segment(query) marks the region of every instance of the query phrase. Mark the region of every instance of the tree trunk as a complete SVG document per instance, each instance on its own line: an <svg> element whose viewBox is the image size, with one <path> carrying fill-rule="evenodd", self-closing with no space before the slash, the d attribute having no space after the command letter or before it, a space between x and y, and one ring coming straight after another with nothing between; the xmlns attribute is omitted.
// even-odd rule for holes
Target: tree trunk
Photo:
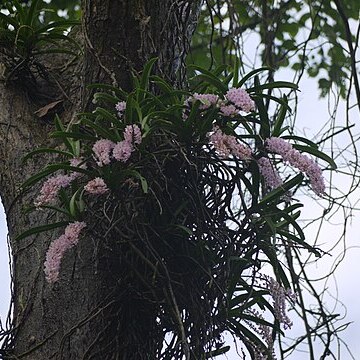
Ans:
<svg viewBox="0 0 360 360"><path fill-rule="evenodd" d="M130 70L140 71L145 62L151 57L158 56L157 72L180 86L184 75L184 60L200 9L201 1L149 0L83 0L83 30L80 38L84 40L85 54L79 63L62 67L62 73L58 69L68 61L63 55L50 61L42 59L52 77L58 80L54 83L38 79L37 89L24 88L22 79L0 83L0 191L7 217L13 258L13 331L3 346L4 359L46 360L53 359L75 360L84 359L155 359L157 351L162 348L162 339L154 337L156 313L152 311L151 304L138 300L135 294L128 293L118 299L112 295L113 288L120 288L122 280L111 274L103 262L104 253L99 239L83 238L77 247L66 254L61 267L61 280L53 285L49 285L44 278L43 266L46 252L51 241L58 236L58 232L46 233L15 241L14 237L26 229L55 221L47 211L25 212L24 208L33 202L37 192L19 193L21 183L51 160L38 157L23 163L22 158L28 151L41 147L53 146L53 141L47 135L54 129L50 114L39 119L34 113L39 108L60 98L63 102L61 117L63 122L68 122L74 117L76 112L88 109L91 105L91 93L85 85L98 82L104 82L130 89ZM143 340L141 344L134 341L133 332L140 333Z"/></svg>

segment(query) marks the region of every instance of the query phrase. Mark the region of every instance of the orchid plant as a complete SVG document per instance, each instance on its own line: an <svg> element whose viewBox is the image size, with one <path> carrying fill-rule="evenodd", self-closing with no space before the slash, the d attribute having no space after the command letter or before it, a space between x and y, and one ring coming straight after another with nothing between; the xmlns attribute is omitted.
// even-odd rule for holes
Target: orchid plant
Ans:
<svg viewBox="0 0 360 360"><path fill-rule="evenodd" d="M288 272L280 257L292 247L303 248L320 257L321 252L306 242L304 233L297 222L302 204L292 196L298 189L310 186L315 196L326 196L326 186L318 159L335 169L334 161L318 149L316 144L307 139L289 133L285 125L286 114L291 111L286 96L279 98L268 93L267 89L298 88L295 84L284 82L261 84L258 76L265 68L252 71L242 79L237 78L237 70L231 75L225 76L220 68L213 73L195 66L190 91L176 90L160 77L150 73L156 59L151 59L140 76L134 76L134 88L130 93L104 84L90 85L101 91L94 93L94 111L79 114L77 122L64 125L56 118L56 129L51 136L61 140L62 146L56 149L36 149L25 158L49 152L56 153L61 161L50 165L23 183L23 189L43 181L40 192L34 202L34 210L47 209L61 214L61 221L31 229L18 236L18 241L27 236L65 226L65 232L51 243L44 261L44 272L49 285L61 281L61 260L78 242L81 234L91 236L94 231L88 219L95 214L101 223L99 232L106 236L116 258L130 253L145 264L131 279L135 284L139 275L151 290L141 288L158 306L159 326L163 332L178 340L159 347L159 358L174 358L190 351L200 358L214 357L229 350L223 343L221 336L227 330L240 339L253 359L275 359L274 340L293 324L286 310L296 299ZM266 104L269 100L276 105L275 116L269 115ZM119 219L122 225L121 232L118 227Z"/></svg>

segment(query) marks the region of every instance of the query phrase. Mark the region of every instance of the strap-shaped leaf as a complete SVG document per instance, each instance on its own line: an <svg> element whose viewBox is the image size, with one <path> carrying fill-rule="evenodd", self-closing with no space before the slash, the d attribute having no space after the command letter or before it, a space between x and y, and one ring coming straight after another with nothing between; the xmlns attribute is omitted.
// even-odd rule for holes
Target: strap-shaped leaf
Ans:
<svg viewBox="0 0 360 360"><path fill-rule="evenodd" d="M286 194L289 190L296 186L300 184L304 177L303 174L300 173L283 184L279 187L273 190L266 195L261 200L258 205L263 206L277 200L281 199L282 196Z"/></svg>
<svg viewBox="0 0 360 360"><path fill-rule="evenodd" d="M56 154L64 156L71 158L74 156L72 153L65 151L49 148L41 148L32 151L26 154L23 159L24 162L35 155L42 154Z"/></svg>
<svg viewBox="0 0 360 360"><path fill-rule="evenodd" d="M5 15L4 13L0 12L0 19L2 19L3 20L5 24L9 24L13 26L16 31L18 29L20 25L14 18L9 15ZM7 30L8 32L12 32L11 30Z"/></svg>
<svg viewBox="0 0 360 360"><path fill-rule="evenodd" d="M264 90L268 89L283 88L288 88L296 90L298 90L298 85L290 82L282 81L273 81L275 82L264 84L260 84L255 86L251 88L248 88L247 91L250 92L254 91L255 92Z"/></svg>
<svg viewBox="0 0 360 360"><path fill-rule="evenodd" d="M195 65L189 65L190 68L199 72L201 73L197 75L196 74L195 78L206 82L212 85L217 89L223 94L227 93L228 88L224 83L219 80L218 75L216 75L210 71L199 66Z"/></svg>
<svg viewBox="0 0 360 360"><path fill-rule="evenodd" d="M334 170L338 167L337 166L334 160L329 156L321 151L317 149L312 147L295 144L296 145L293 145L297 150L308 153L327 162L330 166L332 170Z"/></svg>
<svg viewBox="0 0 360 360"><path fill-rule="evenodd" d="M46 169L44 170L43 170L36 174L32 176L23 183L22 182L21 188L24 190L40 181L56 171L58 170L44 168Z"/></svg>
<svg viewBox="0 0 360 360"><path fill-rule="evenodd" d="M15 241L18 241L23 239L29 236L41 233L47 231L52 230L56 228L63 227L69 224L65 221L60 221L62 222L58 222L50 224L43 225L35 227L32 228L18 235L15 239Z"/></svg>
<svg viewBox="0 0 360 360"><path fill-rule="evenodd" d="M219 349L213 350L209 352L206 353L205 356L206 359L213 359L213 357L218 356L224 354L230 350L230 346L224 346Z"/></svg>
<svg viewBox="0 0 360 360"><path fill-rule="evenodd" d="M289 140L298 141L302 142L308 145L313 148L317 149L318 147L318 145L312 141L310 139L299 136L293 135L285 135L281 138ZM295 144L294 146L296 146Z"/></svg>
<svg viewBox="0 0 360 360"><path fill-rule="evenodd" d="M284 95L282 99L283 100L283 104L281 106L276 120L273 129L272 136L277 137L279 137L281 134L283 124L289 107L288 106L288 100L286 95Z"/></svg>
<svg viewBox="0 0 360 360"><path fill-rule="evenodd" d="M74 219L78 217L80 213L84 210L84 206L82 197L84 192L84 190L82 187L78 189L72 196L69 203L69 211L71 215Z"/></svg>
<svg viewBox="0 0 360 360"><path fill-rule="evenodd" d="M147 90L148 88L150 75L153 67L158 58L156 57L151 59L145 64L141 77L140 82L140 88L143 90ZM140 98L139 101L141 100Z"/></svg>
<svg viewBox="0 0 360 360"><path fill-rule="evenodd" d="M272 69L269 67L262 67L257 69L256 69L250 72L243 77L237 84L236 86L234 83L234 87L235 86L238 88L242 87L246 82L248 80L252 77L259 73L264 71L268 71Z"/></svg>
<svg viewBox="0 0 360 360"><path fill-rule="evenodd" d="M146 179L136 170L125 170L123 174L126 176L126 175L134 177L140 180L141 186L144 193L145 194L149 193L148 192L148 184Z"/></svg>
<svg viewBox="0 0 360 360"><path fill-rule="evenodd" d="M31 3L26 19L26 24L30 26L32 26L35 20L36 21L37 19L37 15L36 11L39 1L40 0L32 0Z"/></svg>
<svg viewBox="0 0 360 360"><path fill-rule="evenodd" d="M156 84L164 93L168 93L173 91L173 89L165 80L158 76L154 75L152 75L151 77L150 75L150 80Z"/></svg>
<svg viewBox="0 0 360 360"><path fill-rule="evenodd" d="M58 28L66 28L77 25L81 25L81 22L77 20L59 20L50 23L44 26L43 26L35 31L35 34L40 34L48 32L50 30Z"/></svg>
<svg viewBox="0 0 360 360"><path fill-rule="evenodd" d="M128 93L121 89L108 84L98 83L94 83L86 86L88 87L86 88L93 89L100 89L107 90L112 92L121 99L124 100L127 98L128 94Z"/></svg>

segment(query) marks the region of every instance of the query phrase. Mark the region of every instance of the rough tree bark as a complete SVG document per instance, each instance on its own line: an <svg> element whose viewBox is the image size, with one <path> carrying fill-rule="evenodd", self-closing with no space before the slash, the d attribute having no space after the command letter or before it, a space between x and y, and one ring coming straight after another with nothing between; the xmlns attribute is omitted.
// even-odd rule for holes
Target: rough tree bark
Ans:
<svg viewBox="0 0 360 360"><path fill-rule="evenodd" d="M38 79L38 89L25 89L20 80L5 82L4 77L0 83L0 191L6 212L13 257L13 316L14 326L10 346L13 350L4 358L11 359L42 360L57 359L71 360L88 359L155 359L154 355L148 352L151 347L147 340L154 319L150 309L130 297L128 303L115 321L109 317L116 306L116 301L106 302L113 282L122 279L113 279L101 265L101 251L95 240L83 238L77 248L68 253L62 264L61 281L52 287L44 280L43 265L47 248L57 233L26 238L16 243L13 238L22 231L31 227L53 221L46 211L26 213L23 207L34 199L36 191L19 196L19 185L29 176L42 168L49 159L36 159L23 163L22 158L28 151L40 147L53 145L47 134L54 128L51 120L35 117L34 112L41 107L59 98L63 99L62 120L66 122L71 120L79 110L85 110L91 106L91 94L85 85L96 82L107 82L129 89L129 69L141 70L145 61L154 56L158 56L157 71L175 83L182 83L184 59L202 1L148 0L84 0L83 5L83 24L80 37L85 44L85 54L78 64L66 65L67 59L63 56L47 62L48 71L57 82ZM131 331L142 331L143 344L132 343ZM129 335L125 341L121 338L124 328L128 328ZM123 327L119 333L116 327ZM137 321L141 321L141 326L137 326Z"/></svg>

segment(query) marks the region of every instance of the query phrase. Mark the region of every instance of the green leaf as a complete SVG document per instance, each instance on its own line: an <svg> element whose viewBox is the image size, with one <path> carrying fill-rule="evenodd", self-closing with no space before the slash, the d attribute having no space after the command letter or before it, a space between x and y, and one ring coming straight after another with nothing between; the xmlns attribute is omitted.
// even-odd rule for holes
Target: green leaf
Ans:
<svg viewBox="0 0 360 360"><path fill-rule="evenodd" d="M338 167L337 166L333 159L329 156L317 149L312 147L299 145L297 144L292 145L299 151L308 153L327 162L330 166L332 170L334 170Z"/></svg>
<svg viewBox="0 0 360 360"><path fill-rule="evenodd" d="M40 28L35 31L35 34L40 34L48 32L49 30L56 29L62 29L70 27L77 25L81 25L81 22L77 20L69 20L65 19L63 20L55 21Z"/></svg>
<svg viewBox="0 0 360 360"><path fill-rule="evenodd" d="M277 200L281 199L282 196L286 194L289 190L298 185L301 183L304 177L303 174L300 173L286 182L281 186L273 190L263 197L258 204L259 206L263 206Z"/></svg>
<svg viewBox="0 0 360 360"><path fill-rule="evenodd" d="M267 348L265 344L251 331L246 327L243 325L238 321L230 318L228 321L228 325L231 331L232 332L236 335L240 337L244 337L248 338L251 342L257 346L261 347L261 349L266 350Z"/></svg>
<svg viewBox="0 0 360 360"><path fill-rule="evenodd" d="M278 116L275 122L272 134L272 136L277 137L278 137L281 135L281 131L285 118L286 114L288 110L288 102L287 97L285 94L283 97L283 100L285 104L281 106Z"/></svg>
<svg viewBox="0 0 360 360"><path fill-rule="evenodd" d="M39 0L32 0L31 3L30 9L29 9L26 22L27 25L32 26L34 22L35 19L36 21L36 13L35 13Z"/></svg>
<svg viewBox="0 0 360 360"><path fill-rule="evenodd" d="M0 12L0 21L1 19L6 23L4 24L9 24L13 26L16 31L18 29L20 24L14 19L11 16L3 14L4 13ZM10 30L9 31L10 33Z"/></svg>
<svg viewBox="0 0 360 360"><path fill-rule="evenodd" d="M127 175L132 176L140 180L141 186L144 193L145 194L149 193L148 192L148 184L145 178L136 170L125 170L124 173L125 177Z"/></svg>
<svg viewBox="0 0 360 360"><path fill-rule="evenodd" d="M126 101L125 118L126 123L134 123L133 118L133 110L135 101L134 99L134 95L132 92L128 97Z"/></svg>
<svg viewBox="0 0 360 360"><path fill-rule="evenodd" d="M268 116L268 109L267 109L263 100L261 97L256 96L254 99L257 107L260 118L260 125L261 123L260 132L260 136L264 139L270 137L270 120ZM258 77L256 76L254 80L255 82L255 88L257 88L259 81ZM256 90L257 94L260 91Z"/></svg>
<svg viewBox="0 0 360 360"><path fill-rule="evenodd" d="M157 57L156 57L149 60L144 67L141 77L140 82L140 88L144 90L146 90L148 89L150 74L153 67L153 66L158 59Z"/></svg>
<svg viewBox="0 0 360 360"><path fill-rule="evenodd" d="M26 22L26 14L24 9L21 3L17 0L12 0L12 5L15 6L17 14L19 18L20 25L24 25Z"/></svg>
<svg viewBox="0 0 360 360"><path fill-rule="evenodd" d="M317 149L318 147L318 145L312 141L306 138L298 136L292 135L286 135L281 138L288 140L299 141L300 141L308 145L313 148ZM298 145L294 145L292 146L296 146Z"/></svg>
<svg viewBox="0 0 360 360"><path fill-rule="evenodd" d="M183 225L180 224L176 224L172 226L174 226L174 227L179 229L181 230L189 236L193 235L193 232L191 231L192 230Z"/></svg>
<svg viewBox="0 0 360 360"><path fill-rule="evenodd" d="M290 88L296 90L298 90L298 85L290 82L280 81L274 81L274 82L266 84L257 85L251 88L247 89L248 92L254 91L255 92L259 92L263 90L269 89L282 88Z"/></svg>
<svg viewBox="0 0 360 360"><path fill-rule="evenodd" d="M68 217L70 217L70 214L67 209L62 208L50 205L41 205L40 208L43 209L48 209L53 211L56 212L66 215ZM38 210L38 208L34 206L32 206L27 209L27 212L32 212L30 211Z"/></svg>
<svg viewBox="0 0 360 360"><path fill-rule="evenodd" d="M272 100L272 101L276 102L282 106L285 106L287 111L289 111L291 113L292 111L290 107L291 106L288 106L287 102L283 102L285 101L281 98L276 97L268 94L266 93L260 93L260 92L256 94L257 97L264 98L268 100Z"/></svg>
<svg viewBox="0 0 360 360"><path fill-rule="evenodd" d="M123 129L125 125L124 124L118 117L107 110L103 108L99 107L97 107L95 111L93 113L96 115L98 115L104 119L110 121L115 127L119 129ZM109 131L105 129L108 133Z"/></svg>
<svg viewBox="0 0 360 360"><path fill-rule="evenodd" d="M112 92L122 100L124 100L127 98L128 94L128 93L121 89L108 84L96 83L88 85L87 84L87 88L92 89L100 89L107 90Z"/></svg>
<svg viewBox="0 0 360 360"><path fill-rule="evenodd" d="M211 358L211 359L216 356L218 356L224 354L230 350L230 346L225 346L219 349L208 352L205 354L205 358L207 359Z"/></svg>
<svg viewBox="0 0 360 360"><path fill-rule="evenodd" d="M94 94L93 98L95 103L101 102L114 104L114 105L118 103L120 101L119 98L109 94L105 92L98 92Z"/></svg>
<svg viewBox="0 0 360 360"><path fill-rule="evenodd" d="M56 171L56 170L45 168L45 170L41 171L27 179L24 183L21 184L21 188L25 190L27 188L33 185L51 174Z"/></svg>
<svg viewBox="0 0 360 360"><path fill-rule="evenodd" d="M189 69L190 68L199 72L200 72L200 74L195 76L196 79L199 79L208 83L212 85L217 89L223 94L227 93L228 87L221 82L218 77L218 75L214 75L212 72L205 69L199 66L195 65L189 65Z"/></svg>
<svg viewBox="0 0 360 360"><path fill-rule="evenodd" d="M228 89L226 85L223 84L220 80L215 77L211 76L209 76L206 74L200 74L196 76L196 78L206 82L207 83L212 85L223 94L225 94L226 93Z"/></svg>
<svg viewBox="0 0 360 360"><path fill-rule="evenodd" d="M64 221L60 221L62 222L57 222L55 223L43 225L36 227L34 227L22 233L15 238L15 241L18 241L32 235L51 230L68 225L68 222Z"/></svg>
<svg viewBox="0 0 360 360"><path fill-rule="evenodd" d="M59 133L60 132L66 132L66 130L61 121L58 115L59 114L55 114L55 120L54 118L55 124L55 126ZM70 140L65 136L63 137L62 138L64 143L67 148L72 154L76 154L75 152L76 150L73 145L73 142ZM49 135L52 136L52 135L54 132L53 133Z"/></svg>
<svg viewBox="0 0 360 360"><path fill-rule="evenodd" d="M73 218L77 218L81 212L81 210L85 207L80 203L83 202L82 197L84 190L83 188L79 188L72 196L69 203L69 211L71 215Z"/></svg>
<svg viewBox="0 0 360 360"><path fill-rule="evenodd" d="M249 291L245 289L245 293L236 296L229 301L229 307L231 308L235 308L235 307L240 305L240 308L244 303L248 304L249 300ZM251 289L251 296L255 298L260 298L268 294L268 291L264 290L257 290ZM250 303L248 307L252 306L251 305Z"/></svg>
<svg viewBox="0 0 360 360"><path fill-rule="evenodd" d="M158 76L154 75L152 75L151 77L150 75L150 80L156 84L164 93L170 93L174 90L173 89L165 80Z"/></svg>
<svg viewBox="0 0 360 360"><path fill-rule="evenodd" d="M264 71L268 71L273 70L269 67L263 67L256 69L250 72L243 77L238 83L236 87L239 88L243 86L246 82L249 79L255 75L259 73Z"/></svg>
<svg viewBox="0 0 360 360"><path fill-rule="evenodd" d="M78 132L74 132L64 131L66 132L60 131L53 131L55 132L51 133L50 137L55 138L59 138L63 139L64 143L69 142L70 144L69 140L74 139L75 139L81 140L79 139L94 141L98 140L95 138L97 137L87 134Z"/></svg>
<svg viewBox="0 0 360 360"><path fill-rule="evenodd" d="M290 288L290 283L283 268L281 263L278 259L277 255L278 255L274 248L267 243L266 244L262 243L261 245L261 249L263 253L267 256L272 267L277 280L286 288Z"/></svg>
<svg viewBox="0 0 360 360"><path fill-rule="evenodd" d="M238 56L236 56L235 59L235 64L233 72L233 82L232 80L233 87L241 87L241 85L239 85L239 76L240 60Z"/></svg>
<svg viewBox="0 0 360 360"><path fill-rule="evenodd" d="M41 149L37 149L30 152L24 156L23 161L24 162L35 155L40 154L46 153L47 154L56 154L64 156L71 158L75 155L69 152L59 150L50 148L39 148Z"/></svg>

